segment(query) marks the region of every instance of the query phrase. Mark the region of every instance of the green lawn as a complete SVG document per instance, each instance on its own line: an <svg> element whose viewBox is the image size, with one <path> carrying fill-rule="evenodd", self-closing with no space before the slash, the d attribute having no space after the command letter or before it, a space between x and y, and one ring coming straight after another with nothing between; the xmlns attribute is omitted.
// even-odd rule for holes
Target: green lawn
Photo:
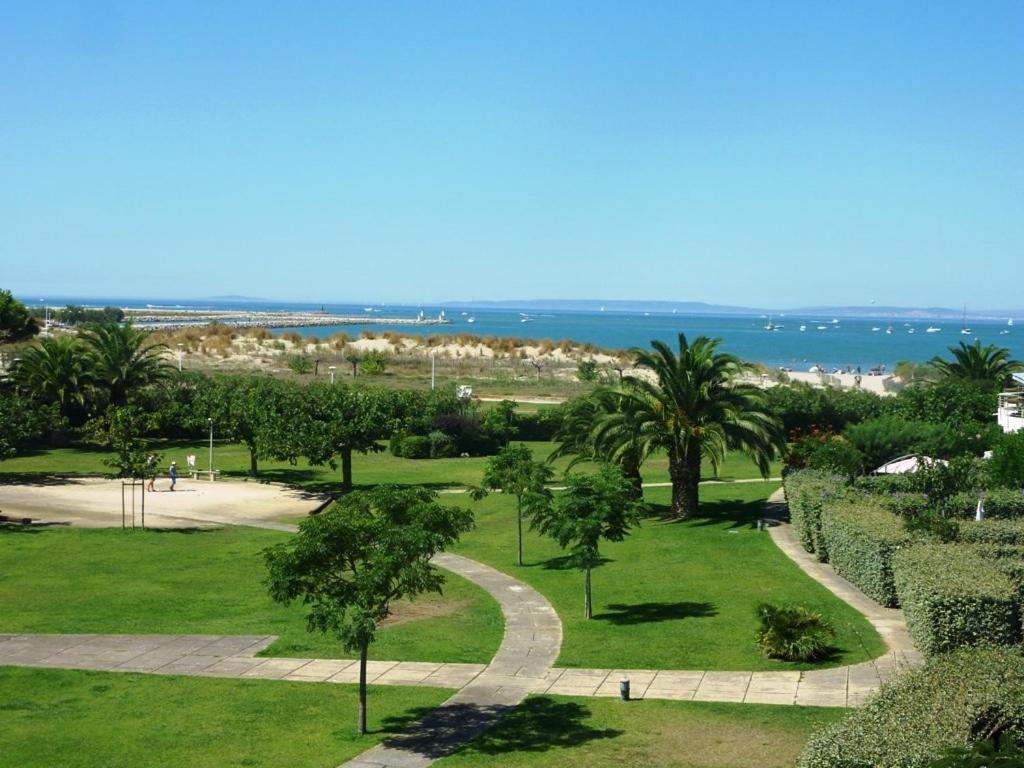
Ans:
<svg viewBox="0 0 1024 768"><path fill-rule="evenodd" d="M533 696L488 732L452 756L437 762L438 768L522 768L540 766L547 768L619 768L623 766L672 766L676 768L790 768L813 731L844 716L845 710L741 704L721 704L663 701L636 701L625 704L609 698L578 698L555 696Z"/></svg>
<svg viewBox="0 0 1024 768"><path fill-rule="evenodd" d="M0 526L0 632L232 634L275 634L281 637L266 654L303 657L350 658L336 640L306 631L302 605L280 606L270 600L262 583L265 572L260 550L288 538L288 534L245 527L201 531L127 532L117 529L27 529ZM444 596L429 595L398 607L394 623L381 629L370 656L379 659L467 662L488 662L502 640L503 620L499 606L483 589L455 575L448 575Z"/></svg>
<svg viewBox="0 0 1024 768"><path fill-rule="evenodd" d="M368 733L362 739L355 735L357 686L257 680L240 680L0 667L0 764L22 768L156 768L187 765L191 768L227 768L238 766L273 768L332 768L366 750L408 722L417 711L439 705L451 692L434 688L371 687L368 696Z"/></svg>
<svg viewBox="0 0 1024 768"><path fill-rule="evenodd" d="M689 522L668 522L652 515L622 543L601 545L608 563L594 571L594 619L583 620L583 576L566 565L556 544L529 532L524 538L524 568L515 566L515 498L492 495L475 505L477 527L454 550L529 582L552 602L564 624L564 639L559 664L570 667L756 670L809 668L763 658L755 643L755 607L763 601L803 603L827 616L837 629L836 653L821 667L855 663L878 656L885 650L881 638L861 615L804 574L754 525L766 497L779 486L775 483L703 486L700 518ZM657 504L668 504L669 488L648 489L647 499ZM466 503L465 497L457 497L450 503Z"/></svg>
<svg viewBox="0 0 1024 768"><path fill-rule="evenodd" d="M385 451L368 455L356 454L353 461L353 481L360 486L393 483L444 488L479 484L487 461L486 457L417 460L397 458ZM108 451L83 447L44 450L0 462L0 482L16 482L21 475L102 475L111 471L102 461L112 455ZM267 480L302 486L335 489L340 481L340 473L327 467L312 467L301 459L295 466L283 461L260 461L261 477ZM213 464L227 476L248 477L250 455L243 444L215 442ZM161 463L165 468L172 459L184 467L186 455L195 454L200 468L208 466L208 445L201 442L167 441L154 444L153 449L161 454ZM719 469L719 478L727 480L757 478L759 474L754 464L743 454L730 454ZM668 482L667 458L659 454L651 458L644 467L644 479L648 482ZM539 460L546 459L554 449L555 442L526 442ZM569 459L563 458L554 463L557 478L566 469ZM709 464L703 468L705 480L715 476ZM778 476L781 468L774 462L771 476ZM577 471L587 471L587 464L577 466Z"/></svg>

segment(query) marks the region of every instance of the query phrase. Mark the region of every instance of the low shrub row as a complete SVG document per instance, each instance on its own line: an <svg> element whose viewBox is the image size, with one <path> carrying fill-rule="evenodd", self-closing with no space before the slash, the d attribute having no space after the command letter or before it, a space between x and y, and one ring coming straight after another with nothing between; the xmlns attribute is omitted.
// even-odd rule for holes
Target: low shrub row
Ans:
<svg viewBox="0 0 1024 768"><path fill-rule="evenodd" d="M791 522L803 547L809 552L814 554L822 561L828 561L828 556L825 545L821 537L821 514L824 504L831 499L845 496L847 491L844 481L839 475L808 469L788 473L784 480L784 485Z"/></svg>
<svg viewBox="0 0 1024 768"><path fill-rule="evenodd" d="M969 649L935 658L923 668L905 673L841 722L826 727L811 738L798 761L798 768L923 768L942 756L946 750L998 735L1003 742L1021 742L1024 738L1024 659L1018 651L1009 649Z"/></svg>
<svg viewBox="0 0 1024 768"><path fill-rule="evenodd" d="M825 503L820 514L821 537L830 562L837 573L848 579L879 604L886 606L897 606L897 594L893 578L892 561L896 552L912 544L915 537L907 531L901 519L880 506L877 500L866 498L842 498Z"/></svg>
<svg viewBox="0 0 1024 768"><path fill-rule="evenodd" d="M976 522L961 521L959 525L958 540L963 543L972 544L1012 545L1024 545L1024 520L991 519Z"/></svg>
<svg viewBox="0 0 1024 768"><path fill-rule="evenodd" d="M1006 488L992 488L984 493L983 500L985 518L1006 519L1024 518L1024 491ZM979 492L961 492L951 497L947 503L947 512L952 516L960 518L973 518L976 512L979 496Z"/></svg>
<svg viewBox="0 0 1024 768"><path fill-rule="evenodd" d="M894 584L899 603L903 609L909 632L919 650L929 656L967 646L1012 644L1019 639L1019 611L1017 590L1008 577L993 560L974 547L957 544L919 544L895 553L892 563Z"/></svg>

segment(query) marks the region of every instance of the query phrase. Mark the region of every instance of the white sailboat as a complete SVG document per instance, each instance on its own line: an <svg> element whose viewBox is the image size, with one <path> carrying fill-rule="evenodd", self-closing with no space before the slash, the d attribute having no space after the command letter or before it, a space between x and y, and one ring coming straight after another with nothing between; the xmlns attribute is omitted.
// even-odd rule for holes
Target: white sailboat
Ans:
<svg viewBox="0 0 1024 768"><path fill-rule="evenodd" d="M961 331L960 331L962 335L972 335L972 330L966 324L966 305L964 305L962 325Z"/></svg>
<svg viewBox="0 0 1024 768"><path fill-rule="evenodd" d="M764 326L764 330L771 331L775 330L775 326L772 322L772 315L769 313L766 325Z"/></svg>

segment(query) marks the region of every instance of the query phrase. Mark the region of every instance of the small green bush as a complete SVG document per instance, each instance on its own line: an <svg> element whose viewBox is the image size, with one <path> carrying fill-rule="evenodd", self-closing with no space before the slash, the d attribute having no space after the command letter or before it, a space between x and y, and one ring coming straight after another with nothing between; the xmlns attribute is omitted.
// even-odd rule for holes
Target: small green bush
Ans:
<svg viewBox="0 0 1024 768"><path fill-rule="evenodd" d="M1007 519L1024 518L1024 491L1005 488L993 488L985 492L983 499L985 518ZM951 516L963 518L971 518L975 516L979 494L976 490L959 493L951 497L946 505L947 511Z"/></svg>
<svg viewBox="0 0 1024 768"><path fill-rule="evenodd" d="M933 659L923 668L906 672L885 687L863 707L855 710L844 720L826 727L811 737L797 763L799 768L924 768L954 747L962 747L991 736L993 730L1002 729L1002 741L1013 744L1024 738L1024 659L1017 650L992 648L961 651Z"/></svg>
<svg viewBox="0 0 1024 768"><path fill-rule="evenodd" d="M1016 745L1004 743L997 748L991 741L981 741L973 744L968 747L951 750L946 757L929 764L929 768L1024 768L1024 751Z"/></svg>
<svg viewBox="0 0 1024 768"><path fill-rule="evenodd" d="M293 356L287 361L287 365L295 374L303 375L312 372L314 365L312 361L305 357L301 356Z"/></svg>
<svg viewBox="0 0 1024 768"><path fill-rule="evenodd" d="M957 521L945 517L940 513L930 509L904 519L904 525L907 531L914 534L920 534L935 541L946 543L955 542L959 536L959 525Z"/></svg>
<svg viewBox="0 0 1024 768"><path fill-rule="evenodd" d="M838 499L825 504L821 513L821 535L831 563L837 573L848 579L879 604L886 606L898 605L892 570L892 558L897 551L911 545L915 539L914 534L906 531L901 520L871 499Z"/></svg>
<svg viewBox="0 0 1024 768"><path fill-rule="evenodd" d="M404 438L401 443L400 454L402 458L413 459L427 459L431 457L431 440L428 436L412 435Z"/></svg>
<svg viewBox="0 0 1024 768"><path fill-rule="evenodd" d="M817 555L820 561L828 561L828 554L821 536L821 509L828 500L847 495L847 488L841 476L815 470L799 470L787 474L784 480L785 492L788 503L791 523L802 545L807 551Z"/></svg>
<svg viewBox="0 0 1024 768"><path fill-rule="evenodd" d="M1024 520L990 519L979 521L965 521L959 525L959 540L964 543L973 544L1024 545Z"/></svg>
<svg viewBox="0 0 1024 768"><path fill-rule="evenodd" d="M881 505L901 518L910 519L932 511L934 507L925 494L917 493L895 493L878 497Z"/></svg>
<svg viewBox="0 0 1024 768"><path fill-rule="evenodd" d="M995 439L992 455L986 465L986 470L993 486L997 486L1020 489L1024 484L1024 431L1001 435Z"/></svg>
<svg viewBox="0 0 1024 768"><path fill-rule="evenodd" d="M951 651L966 646L1012 644L1019 638L1019 618L1016 589L1009 579L992 560L984 558L973 548L960 545L922 544L897 553L893 561L893 573L899 602L903 609L909 632L920 650L929 655Z"/></svg>
<svg viewBox="0 0 1024 768"><path fill-rule="evenodd" d="M907 420L897 416L882 416L847 427L843 434L864 456L869 472L887 462L907 454L922 454L932 456L941 456L952 441L952 431L943 424Z"/></svg>
<svg viewBox="0 0 1024 768"><path fill-rule="evenodd" d="M457 455L457 449L455 439L441 431L435 430L428 435L428 439L430 443L430 458L449 458Z"/></svg>
<svg viewBox="0 0 1024 768"><path fill-rule="evenodd" d="M768 657L791 661L815 661L826 657L831 651L835 633L830 623L819 614L801 605L782 605L762 604L757 609L760 625L756 638L763 653Z"/></svg>

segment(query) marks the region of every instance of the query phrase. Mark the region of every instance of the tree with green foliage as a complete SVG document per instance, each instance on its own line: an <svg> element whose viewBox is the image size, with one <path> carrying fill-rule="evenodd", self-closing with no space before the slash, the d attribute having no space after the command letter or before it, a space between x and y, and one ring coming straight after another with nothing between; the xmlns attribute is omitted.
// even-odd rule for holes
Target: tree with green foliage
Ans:
<svg viewBox="0 0 1024 768"><path fill-rule="evenodd" d="M380 375L385 374L389 360L388 354L380 350L372 350L365 353L362 358L361 362L363 373L367 375Z"/></svg>
<svg viewBox="0 0 1024 768"><path fill-rule="evenodd" d="M348 386L338 383L333 385L321 382L313 382L306 388L302 401L301 421L297 426L297 437L300 455L306 456L312 465L329 465L333 470L337 465L335 457L340 459L342 474L342 491L347 493L353 489L352 460L353 452L370 453L384 450L377 442L393 435L401 427L395 414L394 397L390 391L377 387Z"/></svg>
<svg viewBox="0 0 1024 768"><path fill-rule="evenodd" d="M992 485L1013 488L1019 488L1024 487L1024 431L1001 435L997 440L994 446L991 457L986 464L986 471Z"/></svg>
<svg viewBox="0 0 1024 768"><path fill-rule="evenodd" d="M661 449L667 452L672 490L672 515L678 518L690 518L698 511L702 459L708 459L716 469L724 459L727 450L741 450L751 457L763 477L767 478L771 459L782 450L784 442L780 423L766 408L764 391L739 379L753 370L751 365L730 354L717 351L720 340L700 336L691 343L680 332L677 353L661 341L651 341L652 350L635 349L636 365L648 374L624 377L623 392L634 398L645 452Z"/></svg>
<svg viewBox="0 0 1024 768"><path fill-rule="evenodd" d="M516 421L517 402L505 399L497 403L483 414L481 422L481 429L498 440L502 446L508 445L518 432Z"/></svg>
<svg viewBox="0 0 1024 768"><path fill-rule="evenodd" d="M84 417L91 389L94 381L87 350L79 341L69 336L53 336L40 339L38 343L23 350L20 358L12 369L14 381L44 403L56 403L60 418L75 422Z"/></svg>
<svg viewBox="0 0 1024 768"><path fill-rule="evenodd" d="M103 463L114 470L114 476L120 478L144 478L152 468L146 464L149 454L144 435L155 428L157 421L155 414L148 413L135 406L112 406L103 414L86 425L85 431L91 442L114 450L114 456L108 459L103 459Z"/></svg>
<svg viewBox="0 0 1024 768"><path fill-rule="evenodd" d="M134 392L169 377L171 369L164 357L168 347L161 343L150 343L150 331L134 327L131 323L123 325L114 322L90 326L81 336L88 348L97 386L105 390L109 404L115 406L125 406Z"/></svg>
<svg viewBox="0 0 1024 768"><path fill-rule="evenodd" d="M56 319L62 324L74 326L90 323L119 323L124 320L125 312L120 308L108 306L101 309L90 309L76 305L70 304L55 313Z"/></svg>
<svg viewBox="0 0 1024 768"><path fill-rule="evenodd" d="M993 388L999 387L1009 378L1012 373L1024 370L1024 363L1011 358L1009 349L992 345L982 345L980 339L971 344L961 341L957 347L948 347L953 359L946 359L936 356L929 361L941 378L980 383Z"/></svg>
<svg viewBox="0 0 1024 768"><path fill-rule="evenodd" d="M576 374L577 379L582 382L589 383L596 382L599 378L599 373L597 363L593 360L584 360L579 363L577 367Z"/></svg>
<svg viewBox="0 0 1024 768"><path fill-rule="evenodd" d="M571 473L565 476L565 491L556 496L553 504L540 505L531 516L531 527L554 539L563 550L568 549L570 563L584 572L584 615L587 620L592 619L592 570L602 564L599 548L600 540L615 542L624 540L631 527L639 524L642 506L634 497L631 483L618 467L603 463L595 473L588 475Z"/></svg>
<svg viewBox="0 0 1024 768"><path fill-rule="evenodd" d="M482 487L471 489L471 496L478 501L490 491L499 491L516 497L517 509L517 564L523 566L522 523L524 516L531 517L546 510L551 502L551 493L546 484L552 479L553 471L546 463L535 460L531 451L526 445L506 445L499 453L488 460L482 479Z"/></svg>
<svg viewBox="0 0 1024 768"><path fill-rule="evenodd" d="M16 343L30 339L40 332L39 326L37 322L23 303L15 299L9 290L0 290L0 345Z"/></svg>
<svg viewBox="0 0 1024 768"><path fill-rule="evenodd" d="M309 358L301 355L295 355L287 361L288 368L294 373L298 375L306 375L313 372L314 364Z"/></svg>
<svg viewBox="0 0 1024 768"><path fill-rule="evenodd" d="M473 527L471 511L438 503L435 494L427 489L381 486L372 490L352 493L321 514L305 519L294 538L265 551L270 597L284 604L300 599L308 609L307 629L335 635L347 651L359 652L359 694L358 735L366 733L366 672L368 651L380 622L389 616L393 601L412 598L427 592L441 593L444 577L429 561L434 555L456 542L461 534Z"/></svg>
<svg viewBox="0 0 1024 768"><path fill-rule="evenodd" d="M0 386L0 460L15 456L22 449L59 427L60 418L55 404L42 405L19 392L14 387Z"/></svg>

